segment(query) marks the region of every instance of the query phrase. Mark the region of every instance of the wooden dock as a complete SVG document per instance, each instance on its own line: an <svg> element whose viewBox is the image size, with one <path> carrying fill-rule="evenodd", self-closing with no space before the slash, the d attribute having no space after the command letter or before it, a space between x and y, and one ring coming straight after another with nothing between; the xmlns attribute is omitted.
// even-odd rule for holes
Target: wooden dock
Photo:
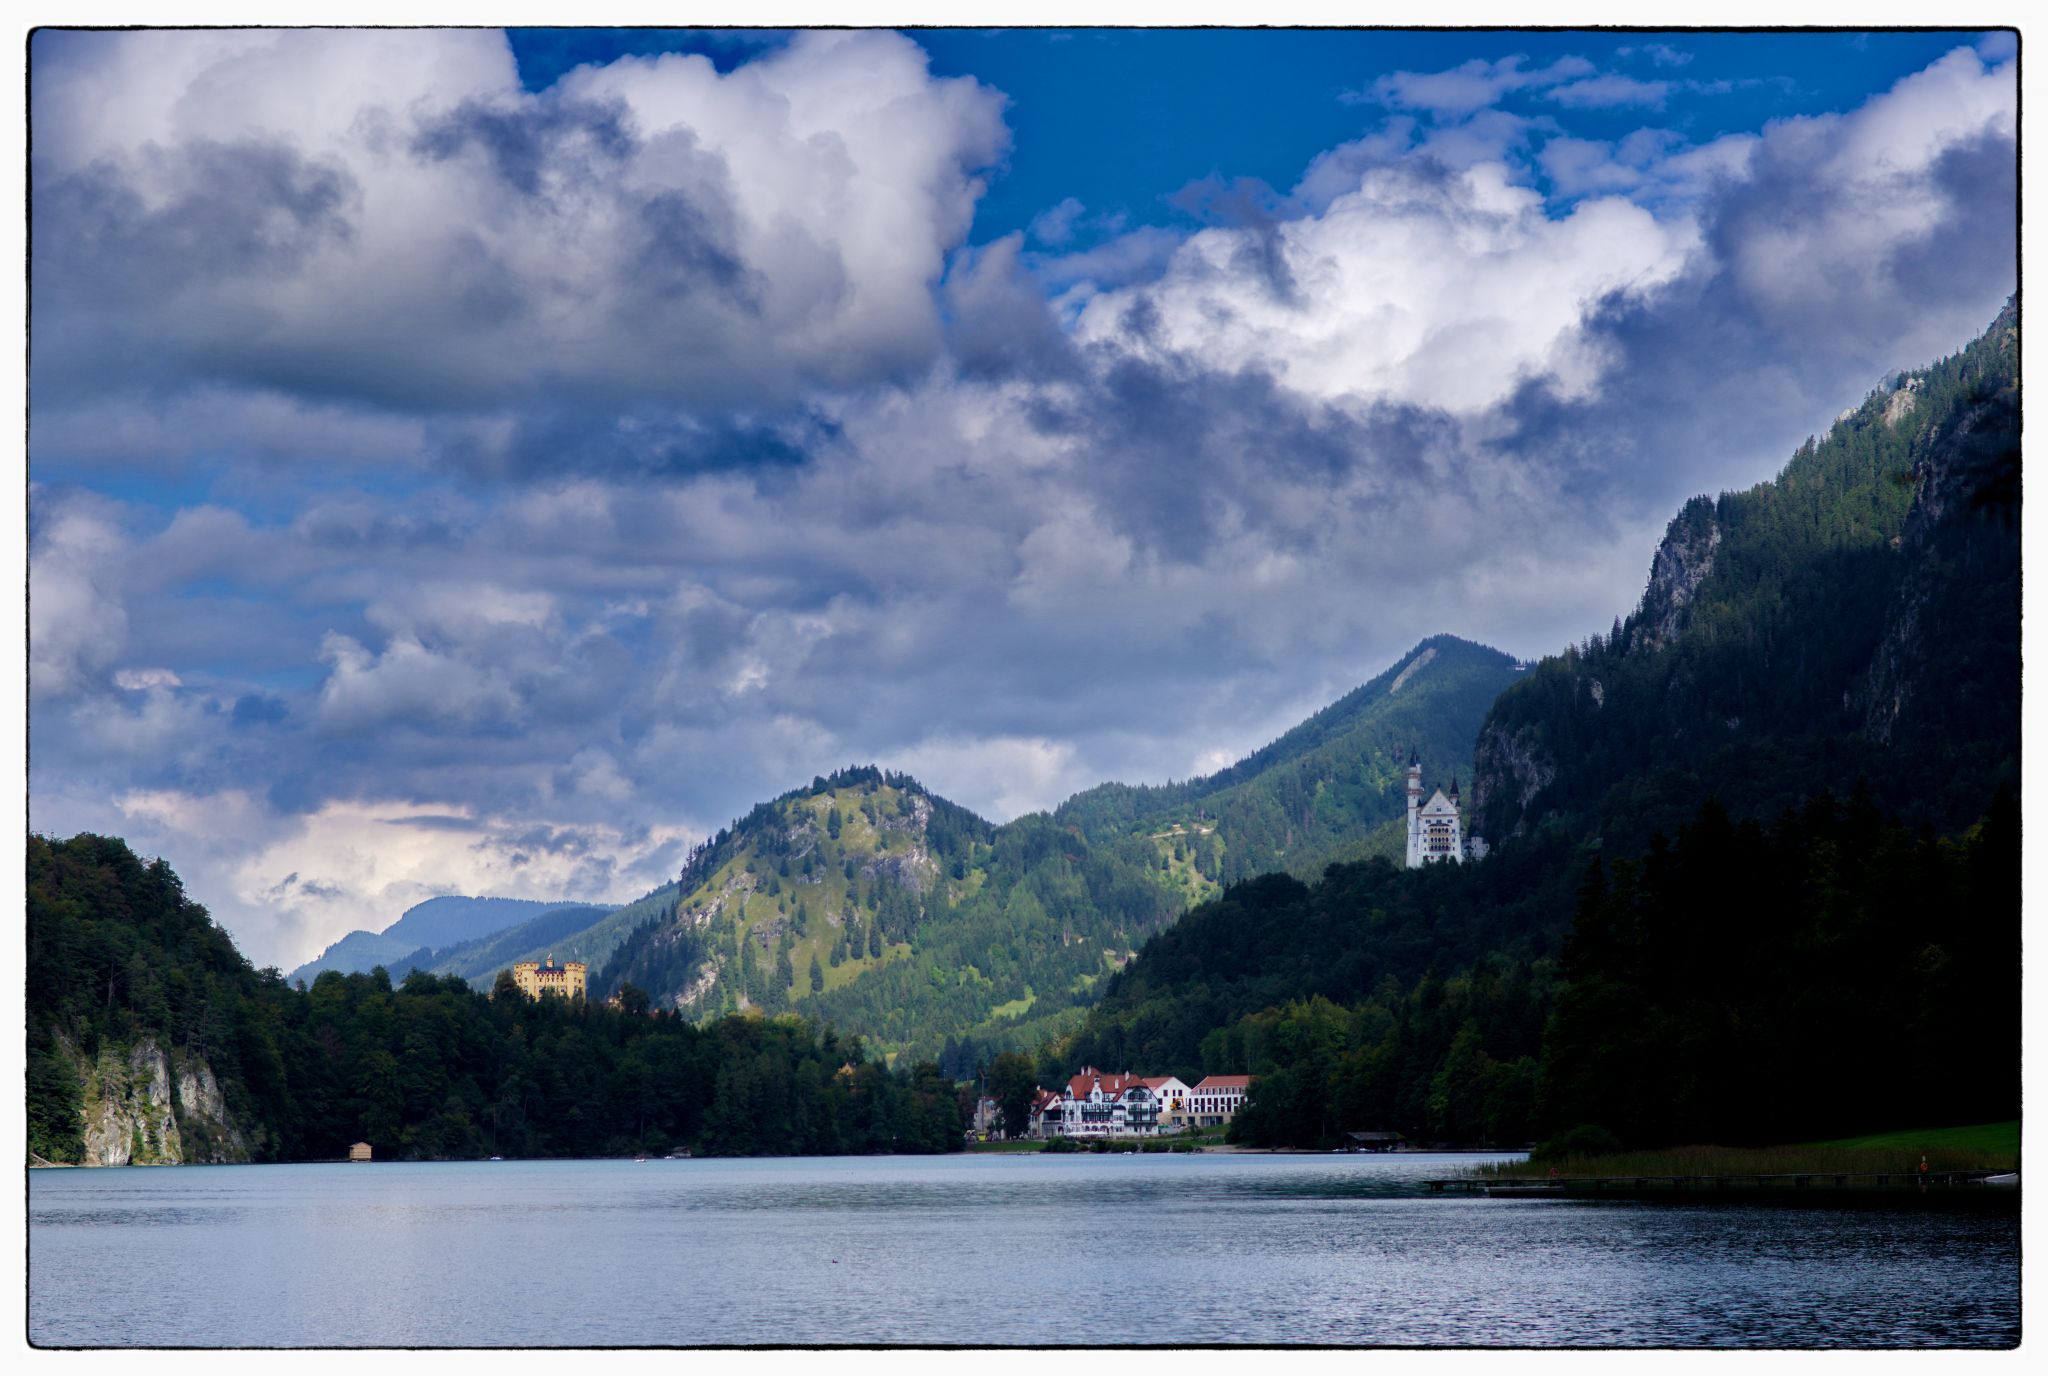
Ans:
<svg viewBox="0 0 2048 1376"><path fill-rule="evenodd" d="M2005 1173L1988 1170L1922 1172L1909 1170L1884 1173L1848 1173L1814 1172L1782 1174L1696 1175L1623 1175L1599 1177L1497 1177L1465 1176L1423 1181L1432 1194L1478 1194L1503 1198L1687 1197L1705 1199L1734 1197L1867 1194L1920 1195L1924 1193L1997 1195L2017 1199L2017 1187L1985 1185L1986 1178Z"/></svg>

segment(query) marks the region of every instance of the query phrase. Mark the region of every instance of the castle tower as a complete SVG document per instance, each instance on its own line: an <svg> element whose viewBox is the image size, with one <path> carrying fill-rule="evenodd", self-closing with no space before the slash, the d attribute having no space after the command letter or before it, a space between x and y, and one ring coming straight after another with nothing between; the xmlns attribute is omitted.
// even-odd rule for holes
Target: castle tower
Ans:
<svg viewBox="0 0 2048 1376"><path fill-rule="evenodd" d="M1414 868L1422 863L1422 852L1420 810L1422 802L1421 768L1418 754L1412 754L1407 771L1407 808L1406 867Z"/></svg>

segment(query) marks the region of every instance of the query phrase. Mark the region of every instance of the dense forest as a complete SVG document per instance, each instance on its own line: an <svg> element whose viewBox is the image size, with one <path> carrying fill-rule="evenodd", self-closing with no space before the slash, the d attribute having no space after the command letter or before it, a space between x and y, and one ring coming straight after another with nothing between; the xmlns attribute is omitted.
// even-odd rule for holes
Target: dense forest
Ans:
<svg viewBox="0 0 2048 1376"><path fill-rule="evenodd" d="M1972 824L2000 786L2019 787L2019 333L2016 301L1968 348L1926 370L1894 378L1819 439L1805 442L1777 478L1746 491L1690 501L1672 523L1640 607L1605 634L1541 662L1496 700L1480 734L1474 796L1477 829L1494 843L1548 824L1638 850L1656 830L1671 834L1712 793L1738 814L1768 818L1827 787L1845 795L1861 781L1884 810L1949 832Z"/></svg>
<svg viewBox="0 0 2048 1376"><path fill-rule="evenodd" d="M1891 379L1825 437L1802 445L1779 479L1743 493L1690 502L1671 525L1640 607L1610 633L1542 661L1498 698L1479 737L1477 827L1495 846L1484 862L1405 873L1385 864L1336 865L1314 886L1270 876L1235 886L1144 947L1068 1046L1046 1049L1108 1064L1259 1074L1233 1132L1247 1143L1328 1144L1345 1130L1394 1129L1415 1140L1513 1145L1562 1133L1581 1141L1750 1143L2017 1114L2019 630L2017 302L1966 350L1924 372Z"/></svg>
<svg viewBox="0 0 2048 1376"><path fill-rule="evenodd" d="M796 1018L730 1017L703 1026L647 1010L645 997L629 987L622 1009L551 999L533 1002L502 986L488 997L461 980L415 971L395 987L381 969L365 974L323 973L304 991L249 965L161 859L145 865L119 840L83 834L66 842L29 838L27 874L28 1149L47 1161L81 1160L82 1091L102 1053L153 1044L181 1064L203 1062L219 1082L230 1120L252 1160L336 1160L357 1140L369 1140L380 1157L593 1156L686 1149L713 1154L932 1152L958 1149L965 1120L956 1089L929 1064L894 1073L866 1054L860 1042ZM186 1140L219 1135L177 1104Z"/></svg>

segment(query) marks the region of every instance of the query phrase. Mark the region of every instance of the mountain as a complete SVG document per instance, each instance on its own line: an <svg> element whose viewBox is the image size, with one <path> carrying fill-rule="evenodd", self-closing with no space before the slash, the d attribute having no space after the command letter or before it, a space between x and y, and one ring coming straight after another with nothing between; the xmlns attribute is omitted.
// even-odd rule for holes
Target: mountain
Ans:
<svg viewBox="0 0 2048 1376"><path fill-rule="evenodd" d="M1639 606L1609 634L1541 662L1495 702L1475 747L1475 828L1491 842L1554 826L1630 848L1678 827L1710 792L1738 815L1769 816L1824 787L1845 793L1861 781L1886 811L1948 831L1974 821L2000 786L2018 787L2019 699L2019 341L2016 297L1976 342L1930 369L1894 375L1820 439L1804 443L1778 478L1743 492L1690 501L1669 526Z"/></svg>
<svg viewBox="0 0 2048 1376"><path fill-rule="evenodd" d="M944 1038L995 1020L1012 1023L1074 1008L1098 979L1180 909L1179 893L1162 869L1158 846L1138 836L1092 844L1040 814L997 828L903 776L868 768L842 771L762 805L692 854L672 900L629 935L593 982L600 991L630 982L666 1005L700 1017L743 1008L798 1009L895 1050L933 1051Z"/></svg>
<svg viewBox="0 0 2048 1376"><path fill-rule="evenodd" d="M593 964L610 950L592 934L621 909L603 905L571 904L546 908L542 913L516 926L468 941L416 954L409 963L441 975L455 975L487 989L496 973L522 961L554 958L556 962L577 961Z"/></svg>
<svg viewBox="0 0 2048 1376"><path fill-rule="evenodd" d="M1451 780L1468 769L1472 726L1518 675L1511 656L1451 636L1439 635L1424 641L1389 669L1238 763L1205 778L1157 787L1106 784L1076 795L1054 811L1054 821L1078 826L1090 839L1148 828L1155 834L1183 838L1196 857L1191 897L1208 897L1220 885L1278 870L1313 879L1332 861L1404 854L1405 770L1411 755L1419 755L1427 779Z"/></svg>
<svg viewBox="0 0 2048 1376"><path fill-rule="evenodd" d="M483 995L463 981L415 970L395 988L386 974L322 973L303 990L249 964L161 859L144 864L121 840L82 834L65 842L30 836L26 870L27 1145L31 1162L102 1165L342 1159L355 1141L369 1141L378 1160L609 1156L687 1151L731 1155L957 1151L966 1117L957 1088L929 1064L896 1073L868 1057L859 1042L795 1018L732 1018L700 1026L679 1018L576 1001Z"/></svg>
<svg viewBox="0 0 2048 1376"><path fill-rule="evenodd" d="M439 896L415 905L381 933L354 931L328 947L320 956L289 973L288 982L311 981L322 971L365 972L381 964L400 977L419 960L421 952L478 941L568 907L584 908L591 905L503 898Z"/></svg>
<svg viewBox="0 0 2048 1376"><path fill-rule="evenodd" d="M1493 845L1481 862L1406 872L1378 859L1335 867L1313 887L1279 874L1233 886L1150 941L1107 985L1080 1032L1049 1059L1187 1073L1225 1069L1262 1076L1236 1128L1248 1142L1323 1144L1346 1128L1392 1128L1419 1140L1515 1144L1581 1126L1634 1143L1801 1140L1911 1123L1997 1119L2017 1113L2019 870L2019 330L2016 300L1964 351L1920 372L1896 375L1755 489L1687 503L1656 552L1643 599L1610 633L1540 661L1496 699L1475 739L1474 825Z"/></svg>
<svg viewBox="0 0 2048 1376"><path fill-rule="evenodd" d="M746 1007L797 1008L891 1050L968 1066L990 1046L1026 1047L1073 1030L1103 982L1146 937L1231 880L1277 868L1315 875L1335 859L1400 852L1405 765L1414 751L1441 776L1454 771L1490 701L1516 674L1510 657L1450 636L1427 639L1382 674L1240 763L1209 777L1155 788L1109 784L1075 796L1055 811L995 826L901 776L872 769L845 771L762 805L693 855L678 885L608 918L591 932L593 950L618 943L592 984L602 994L627 981L665 1005L702 1017Z"/></svg>

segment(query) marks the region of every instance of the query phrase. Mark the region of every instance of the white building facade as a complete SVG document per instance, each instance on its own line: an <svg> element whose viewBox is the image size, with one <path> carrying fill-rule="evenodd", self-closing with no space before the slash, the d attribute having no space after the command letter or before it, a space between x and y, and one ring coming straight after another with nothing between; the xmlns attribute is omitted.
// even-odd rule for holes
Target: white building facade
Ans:
<svg viewBox="0 0 2048 1376"><path fill-rule="evenodd" d="M1079 1138L1142 1137L1156 1136L1159 1129L1159 1099L1141 1078L1130 1074L1106 1075L1092 1067L1086 1067L1070 1080L1065 1092L1034 1107L1033 1120L1043 1136L1067 1136Z"/></svg>
<svg viewBox="0 0 2048 1376"><path fill-rule="evenodd" d="M1158 1105L1158 1128L1161 1133L1179 1132L1193 1125L1191 1103L1192 1090L1176 1076L1147 1077L1142 1081L1152 1093Z"/></svg>
<svg viewBox="0 0 2048 1376"><path fill-rule="evenodd" d="M1407 825L1406 868L1447 861L1458 863L1467 857L1458 787L1454 778L1447 793L1442 787L1436 788L1425 803L1419 761L1411 760L1407 773Z"/></svg>
<svg viewBox="0 0 2048 1376"><path fill-rule="evenodd" d="M1223 1126L1228 1124L1241 1106L1254 1077L1242 1075L1211 1075L1190 1089L1188 1103L1194 1126L1200 1128Z"/></svg>

